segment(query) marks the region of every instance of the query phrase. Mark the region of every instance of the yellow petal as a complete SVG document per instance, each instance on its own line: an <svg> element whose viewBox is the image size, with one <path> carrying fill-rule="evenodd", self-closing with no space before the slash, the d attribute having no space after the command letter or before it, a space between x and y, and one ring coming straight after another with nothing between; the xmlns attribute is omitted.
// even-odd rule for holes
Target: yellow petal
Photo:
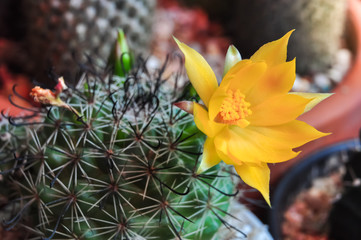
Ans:
<svg viewBox="0 0 361 240"><path fill-rule="evenodd" d="M293 152L291 145L280 145L277 140L274 142L272 137L266 136L252 129L246 128L240 128L236 126L232 126L220 132L215 138L215 146L219 152L219 156L228 164L239 165L243 163L251 164L259 164L260 162L277 163L286 161L295 157L300 153ZM223 156L227 156L226 160Z"/></svg>
<svg viewBox="0 0 361 240"><path fill-rule="evenodd" d="M250 59L255 62L261 61L265 61L269 66L276 65L285 62L287 58L287 47L290 35L291 35L294 30L291 30L281 38L275 41L270 42L264 45L255 53L253 55Z"/></svg>
<svg viewBox="0 0 361 240"><path fill-rule="evenodd" d="M211 97L214 92L218 87L218 83L215 75L211 68L203 57L196 51L185 44L174 38L174 39L185 56L185 67L189 78L193 86L200 97L208 108L209 101Z"/></svg>
<svg viewBox="0 0 361 240"><path fill-rule="evenodd" d="M260 191L269 206L271 206L270 202L269 191L270 171L266 163L262 163L262 164L258 166L252 165L243 164L238 166L234 166L236 171L238 174L246 184Z"/></svg>
<svg viewBox="0 0 361 240"><path fill-rule="evenodd" d="M208 136L208 137L213 138L220 130L226 126L225 124L215 123L217 122L211 121L209 120L208 113L200 104L196 103L194 103L194 107L193 112L194 116L194 120L198 129Z"/></svg>
<svg viewBox="0 0 361 240"><path fill-rule="evenodd" d="M246 128L256 133L262 134L263 138L269 139L267 141L275 145L279 148L285 147L294 148L301 146L313 140L329 135L329 133L324 133L317 130L313 127L306 123L298 120L294 120L285 124L267 127L260 127L250 126Z"/></svg>
<svg viewBox="0 0 361 240"><path fill-rule="evenodd" d="M228 142L230 137L229 134L228 128L224 128L214 139L214 144L217 155L227 164L231 165L235 165L236 164L234 160L228 155ZM241 162L236 163L239 164L241 164Z"/></svg>
<svg viewBox="0 0 361 240"><path fill-rule="evenodd" d="M304 113L309 111L310 110L319 103L329 97L333 95L333 93L306 93L296 92L292 92L289 94L293 94L304 97L304 98L311 99L311 100L307 105L304 111Z"/></svg>
<svg viewBox="0 0 361 240"><path fill-rule="evenodd" d="M267 69L267 64L263 62L259 62L255 63L251 61L247 60L243 60L238 62L235 66L231 68L222 81L219 88L227 88L235 90L238 89L246 96L249 91L261 78Z"/></svg>
<svg viewBox="0 0 361 240"><path fill-rule="evenodd" d="M203 152L202 157L201 163L197 171L198 174L205 171L210 168L218 164L221 160L218 156L214 145L214 139L212 138L207 138L204 144Z"/></svg>
<svg viewBox="0 0 361 240"><path fill-rule="evenodd" d="M215 119L218 114L220 110L221 105L222 105L224 100L230 96L226 93L227 88L218 88L213 95L210 101L209 106L209 119L215 120Z"/></svg>
<svg viewBox="0 0 361 240"><path fill-rule="evenodd" d="M223 85L227 85L227 88L230 80L236 78L236 74L244 68L252 64L253 64L253 62L247 59L246 59L238 62L229 69L223 78L222 83L221 81L221 86Z"/></svg>
<svg viewBox="0 0 361 240"><path fill-rule="evenodd" d="M294 120L303 113L306 106L311 100L292 94L287 94L283 95L279 95L268 100L256 106L251 106L252 115L248 116L247 119L251 125L256 126L268 126L284 124L290 121Z"/></svg>
<svg viewBox="0 0 361 240"><path fill-rule="evenodd" d="M274 96L281 94L287 94L292 88L296 77L296 73L295 59L291 60L293 61L286 62L276 65L272 67L269 67L261 79L255 85L247 95L247 99L252 105L256 105L261 103L266 100Z"/></svg>

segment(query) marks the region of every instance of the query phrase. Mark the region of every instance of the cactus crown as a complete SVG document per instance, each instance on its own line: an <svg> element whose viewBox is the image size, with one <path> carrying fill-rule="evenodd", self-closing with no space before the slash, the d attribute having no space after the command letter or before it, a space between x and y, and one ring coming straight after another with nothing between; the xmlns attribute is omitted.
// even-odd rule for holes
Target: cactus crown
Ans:
<svg viewBox="0 0 361 240"><path fill-rule="evenodd" d="M11 117L3 114L10 124L1 125L0 154L0 173L5 176L2 184L8 184L8 188L0 187L8 191L11 216L3 222L8 230L20 225L26 229L30 237L52 239L211 239L221 224L228 224L225 220L230 199L237 194L231 179L233 175L225 165L218 165L202 174L196 173L198 159L201 153L204 136L195 126L192 116L174 107L173 103L180 99L192 98L188 91L178 82L182 74L176 73L165 78L166 64L156 71L151 71L146 68L146 62L142 61L127 75L117 76L106 70L100 70L91 61L83 67L83 72L76 87L69 88L59 95L60 99L67 107L63 105L36 107L28 110L35 114L30 117ZM174 86L168 83L173 80Z"/></svg>

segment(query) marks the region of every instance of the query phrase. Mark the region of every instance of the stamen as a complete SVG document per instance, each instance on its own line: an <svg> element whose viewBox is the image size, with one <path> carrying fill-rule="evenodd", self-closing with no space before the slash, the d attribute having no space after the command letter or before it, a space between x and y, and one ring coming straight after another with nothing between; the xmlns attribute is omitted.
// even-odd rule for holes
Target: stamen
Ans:
<svg viewBox="0 0 361 240"><path fill-rule="evenodd" d="M245 101L245 95L241 93L239 89L235 90L228 90L227 93L228 97L224 99L220 108L220 110L215 120L217 122L229 124L234 124L243 127L247 126L249 123L246 119L246 117L252 114L252 111L248 108L250 107L250 103Z"/></svg>

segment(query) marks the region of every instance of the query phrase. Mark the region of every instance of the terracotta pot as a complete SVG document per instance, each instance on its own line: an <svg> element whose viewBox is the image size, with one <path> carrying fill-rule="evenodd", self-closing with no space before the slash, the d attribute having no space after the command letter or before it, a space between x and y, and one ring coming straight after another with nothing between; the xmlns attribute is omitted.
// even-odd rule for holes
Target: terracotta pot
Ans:
<svg viewBox="0 0 361 240"><path fill-rule="evenodd" d="M349 39L354 55L353 64L341 83L334 89L334 95L314 108L313 110L301 116L299 119L308 123L323 132L331 132L332 134L328 136L309 143L299 148L302 152L297 158L290 161L270 166L271 170L271 185L276 183L284 174L289 168L309 154L328 145L345 140L354 138L358 136L361 125L361 1L357 0L348 0L348 31Z"/></svg>

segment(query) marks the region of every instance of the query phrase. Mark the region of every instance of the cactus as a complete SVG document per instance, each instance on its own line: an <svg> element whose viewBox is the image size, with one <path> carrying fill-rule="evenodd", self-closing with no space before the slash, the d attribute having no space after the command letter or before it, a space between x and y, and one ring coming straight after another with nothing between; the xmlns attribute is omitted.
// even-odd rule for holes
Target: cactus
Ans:
<svg viewBox="0 0 361 240"><path fill-rule="evenodd" d="M271 1L258 0L254 1L238 1L233 9L236 9L232 15L236 17L233 21L238 23L232 25L230 32L236 41L236 45L240 46L241 52L248 56L262 44L261 40L270 40L288 30L293 28L296 29L294 38L291 40L289 50L290 54L290 58L297 57L297 72L304 75L308 75L319 72L325 72L333 64L336 53L340 46L345 27L345 22L347 2L335 0L303 0L299 1L281 0ZM236 31L239 29L246 29L246 32ZM241 46L247 46L247 48L241 48Z"/></svg>
<svg viewBox="0 0 361 240"><path fill-rule="evenodd" d="M13 210L11 214L3 223L6 229L20 228L28 231L29 237L47 239L211 239L222 224L234 229L223 219L228 215L227 211L230 201L236 194L232 171L225 165L220 164L201 174L195 173L205 137L195 126L192 116L173 106L177 100L195 98L178 82L181 74L177 73L167 78L173 78L174 86L170 86L169 82L164 75L166 64L156 72L147 69L142 61L128 73L112 76L112 69L98 67L90 61L82 67L83 73L77 85L67 89L60 79L55 92L43 89L47 95L48 105L29 109L34 115L25 117L13 117L2 114L11 124L1 124L0 129L0 171L4 178L1 183L1 191L9 197L9 205ZM14 96L18 97L14 86ZM45 96L37 96L38 100Z"/></svg>
<svg viewBox="0 0 361 240"><path fill-rule="evenodd" d="M289 48L290 58L297 57L297 72L304 75L310 75L315 73L327 71L334 62L337 50L342 46L346 25L347 1L333 0L301 0L297 1L289 0L277 0L273 1L263 0L246 0L242 1L232 0L227 1L207 0L179 0L188 5L193 5L202 7L210 15L211 19L217 20L222 23L225 30L242 53L243 56L248 57L263 44L265 40L272 40L290 29L296 29L294 36L291 40Z"/></svg>
<svg viewBox="0 0 361 240"><path fill-rule="evenodd" d="M17 73L21 71L29 75L48 87L54 87L54 82L49 81L46 69L49 68L49 60L57 73L62 75L70 82L75 82L76 61L83 61L84 51L103 60L108 56L113 41L116 36L115 27L122 27L131 41L131 46L136 56L148 54L150 50L150 39L152 35L152 28L153 18L157 3L157 0L125 0L113 1L103 0L99 1L89 0L42 0L38 1L24 0L15 4L10 0L3 0L0 4L0 8L4 10L4 14L0 14L0 35L14 41L16 48L11 50L3 49L7 52L1 60L12 67L13 71ZM12 23L6 25L1 23Z"/></svg>

